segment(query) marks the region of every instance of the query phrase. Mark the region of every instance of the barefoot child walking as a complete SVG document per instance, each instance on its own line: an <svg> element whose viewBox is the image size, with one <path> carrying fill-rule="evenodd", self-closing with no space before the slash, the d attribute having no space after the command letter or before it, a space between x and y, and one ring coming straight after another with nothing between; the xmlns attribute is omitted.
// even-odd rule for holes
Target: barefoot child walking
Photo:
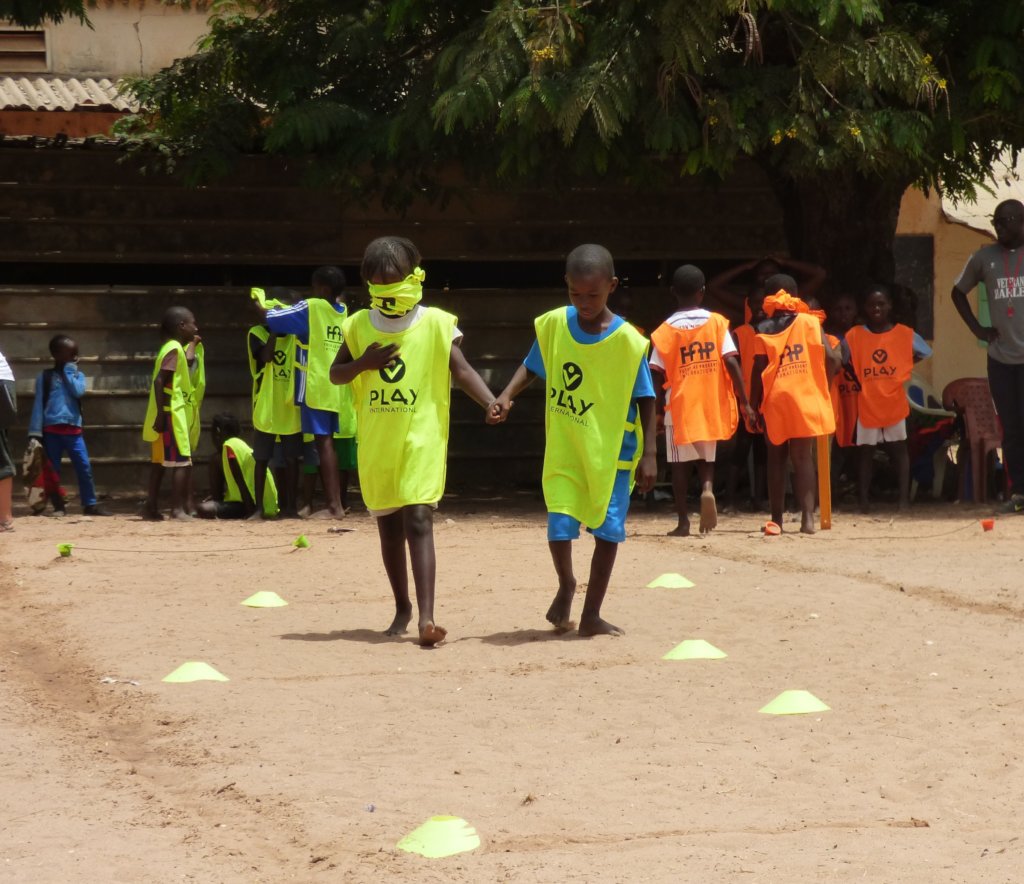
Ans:
<svg viewBox="0 0 1024 884"><path fill-rule="evenodd" d="M623 631L600 617L619 543L625 540L625 524L634 472L642 492L650 491L655 481L655 392L646 357L647 341L630 325L609 310L606 302L618 283L611 254L602 246L590 244L576 247L567 258L565 279L571 304L546 313L535 320L536 341L491 410L490 423L504 421L515 397L539 376L547 382L543 487L548 516L548 541L559 585L546 617L558 630L572 629L571 610L576 584L572 561L572 541L578 538L581 523L595 536L595 547L579 630L580 635L622 635Z"/></svg>
<svg viewBox="0 0 1024 884"><path fill-rule="evenodd" d="M369 289L372 309L356 312L344 322L342 343L329 374L335 384L352 384L357 418L357 457L363 500L377 522L383 561L395 599L396 613L386 635L404 634L412 617L406 559L408 545L419 612L418 629L420 645L431 646L443 641L447 633L434 619L436 561L432 533L433 515L445 487L451 381L488 412L495 401L492 392L463 356L456 317L439 309L420 304L425 273L419 266L421 257L414 243L399 237L381 237L368 244L360 272Z"/></svg>
<svg viewBox="0 0 1024 884"><path fill-rule="evenodd" d="M691 467L695 462L701 486L699 530L703 535L717 527L717 507L713 489L717 442L733 437L738 425L737 399L749 423L756 419L750 409L736 347L724 316L701 308L705 288L705 276L694 264L677 268L672 279L671 289L679 308L652 335L651 369L666 392L665 413L666 450L671 472L678 524L669 534L673 536L689 536L690 528L687 507L687 494Z"/></svg>
<svg viewBox="0 0 1024 884"><path fill-rule="evenodd" d="M780 274L768 279L765 286L776 293L765 298L763 306L766 318L759 324L752 384L751 404L760 414L768 440L768 489L772 521L781 529L783 517L786 459L792 460L794 471L794 495L801 510L801 532L811 534L815 532L813 521L816 485L813 455L816 437L834 432L835 423L829 391L829 377L839 365L840 356L827 341L823 327L816 317L809 315L807 305L795 296L796 282L790 277Z"/></svg>

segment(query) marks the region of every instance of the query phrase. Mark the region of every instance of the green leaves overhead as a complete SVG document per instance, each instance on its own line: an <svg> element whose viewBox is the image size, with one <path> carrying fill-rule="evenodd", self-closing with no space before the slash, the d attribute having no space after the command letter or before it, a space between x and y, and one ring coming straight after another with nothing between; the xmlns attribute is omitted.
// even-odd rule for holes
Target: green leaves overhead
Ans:
<svg viewBox="0 0 1024 884"><path fill-rule="evenodd" d="M727 174L739 157L752 157L789 179L845 168L867 176L932 184L942 179L947 190L967 193L1002 146L1024 147L1024 5L1018 0L992 0L981 13L970 0L656 0L494 0L484 8L479 2L284 0L275 3L219 1L201 53L148 80L132 83L146 110L123 130L207 172L227 165L240 153L255 150L304 157L327 173L350 177L357 165L416 181L451 161L475 175L537 178L605 174L632 181L665 172Z"/></svg>

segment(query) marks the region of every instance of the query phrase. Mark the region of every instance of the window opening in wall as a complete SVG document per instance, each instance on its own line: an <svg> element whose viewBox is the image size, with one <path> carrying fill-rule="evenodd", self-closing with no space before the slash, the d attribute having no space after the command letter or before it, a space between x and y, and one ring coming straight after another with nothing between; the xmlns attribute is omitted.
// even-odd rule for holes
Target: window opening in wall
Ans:
<svg viewBox="0 0 1024 884"><path fill-rule="evenodd" d="M48 71L46 39L46 32L42 29L26 29L0 25L0 73L7 74L26 72L44 72Z"/></svg>

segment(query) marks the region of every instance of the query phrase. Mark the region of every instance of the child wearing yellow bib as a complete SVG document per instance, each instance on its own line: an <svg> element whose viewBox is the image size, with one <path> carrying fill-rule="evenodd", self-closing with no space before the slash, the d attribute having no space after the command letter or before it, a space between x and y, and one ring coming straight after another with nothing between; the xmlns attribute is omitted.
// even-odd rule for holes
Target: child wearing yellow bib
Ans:
<svg viewBox="0 0 1024 884"><path fill-rule="evenodd" d="M538 376L547 382L543 486L548 515L548 540L559 586L546 617L559 632L572 629L571 610L576 584L572 564L572 541L578 538L581 523L595 536L595 548L579 630L581 636L624 634L621 629L601 619L601 611L619 544L625 540L625 525L634 473L642 493L652 490L655 479L655 392L647 359L647 340L607 306L608 298L618 285L611 254L600 245L581 245L568 254L565 277L572 306L551 311L534 320L537 336L534 346L492 408L488 419L491 424L505 420L516 396Z"/></svg>
<svg viewBox="0 0 1024 884"><path fill-rule="evenodd" d="M270 518L278 513L278 496L273 475L266 475L261 491L262 507L256 507L256 461L253 449L240 438L240 427L237 417L226 412L214 416L210 426L215 453L209 463L210 497L199 504L197 515L202 518L221 519L248 519L257 510Z"/></svg>
<svg viewBox="0 0 1024 884"><path fill-rule="evenodd" d="M432 530L433 512L444 491L449 423L450 389L452 381L488 412L494 403L494 395L461 353L461 337L454 315L420 304L425 273L419 266L421 256L412 241L397 237L382 237L368 244L360 270L371 296L371 309L357 312L345 321L341 346L329 373L334 384L351 384L356 411L357 457L363 500L371 514L376 517L384 566L394 595L396 614L385 635L400 635L406 631L412 615L406 559L408 545L419 612L419 644L432 647L443 640L448 632L434 622L435 578L436 565Z"/></svg>
<svg viewBox="0 0 1024 884"><path fill-rule="evenodd" d="M165 469L172 469L172 519L191 519L187 509L192 467L192 436L198 424L198 410L196 406L190 363L194 363L196 348L200 343L197 324L191 311L183 307L171 307L165 312L161 326L164 342L155 360L142 434L144 440L151 443L152 457L147 500L143 510L143 517L148 520L163 520L158 504L160 489Z"/></svg>

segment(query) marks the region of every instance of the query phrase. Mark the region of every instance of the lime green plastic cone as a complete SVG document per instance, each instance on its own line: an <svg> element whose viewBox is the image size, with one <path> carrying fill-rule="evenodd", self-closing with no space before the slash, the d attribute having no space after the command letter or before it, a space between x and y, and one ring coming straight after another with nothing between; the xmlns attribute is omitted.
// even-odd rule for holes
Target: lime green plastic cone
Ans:
<svg viewBox="0 0 1024 884"><path fill-rule="evenodd" d="M776 715L806 714L818 712L829 711L831 708L807 690L787 690L782 693L764 707L760 709L760 713Z"/></svg>
<svg viewBox="0 0 1024 884"><path fill-rule="evenodd" d="M183 664L161 680L167 683L185 683L206 680L225 682L230 680L205 662L190 661Z"/></svg>
<svg viewBox="0 0 1024 884"><path fill-rule="evenodd" d="M691 588L695 586L694 583L678 573L667 573L659 576L647 584L647 588L669 588L673 589L680 588Z"/></svg>
<svg viewBox="0 0 1024 884"><path fill-rule="evenodd" d="M667 660L721 659L727 657L726 653L706 641L698 639L684 641L665 654L662 659Z"/></svg>
<svg viewBox="0 0 1024 884"><path fill-rule="evenodd" d="M311 545L306 535L302 534L297 537L293 543L293 546L297 548L307 548Z"/></svg>
<svg viewBox="0 0 1024 884"><path fill-rule="evenodd" d="M286 606L289 603L282 599L276 592L270 591L260 591L251 596L239 604L251 607L258 608L270 608Z"/></svg>
<svg viewBox="0 0 1024 884"><path fill-rule="evenodd" d="M57 545L58 552L61 557L70 557L72 553L72 550L75 544L69 543L62 543Z"/></svg>
<svg viewBox="0 0 1024 884"><path fill-rule="evenodd" d="M398 842L398 849L430 858L441 858L474 850L480 846L480 839L475 829L461 818L450 816L434 816Z"/></svg>

